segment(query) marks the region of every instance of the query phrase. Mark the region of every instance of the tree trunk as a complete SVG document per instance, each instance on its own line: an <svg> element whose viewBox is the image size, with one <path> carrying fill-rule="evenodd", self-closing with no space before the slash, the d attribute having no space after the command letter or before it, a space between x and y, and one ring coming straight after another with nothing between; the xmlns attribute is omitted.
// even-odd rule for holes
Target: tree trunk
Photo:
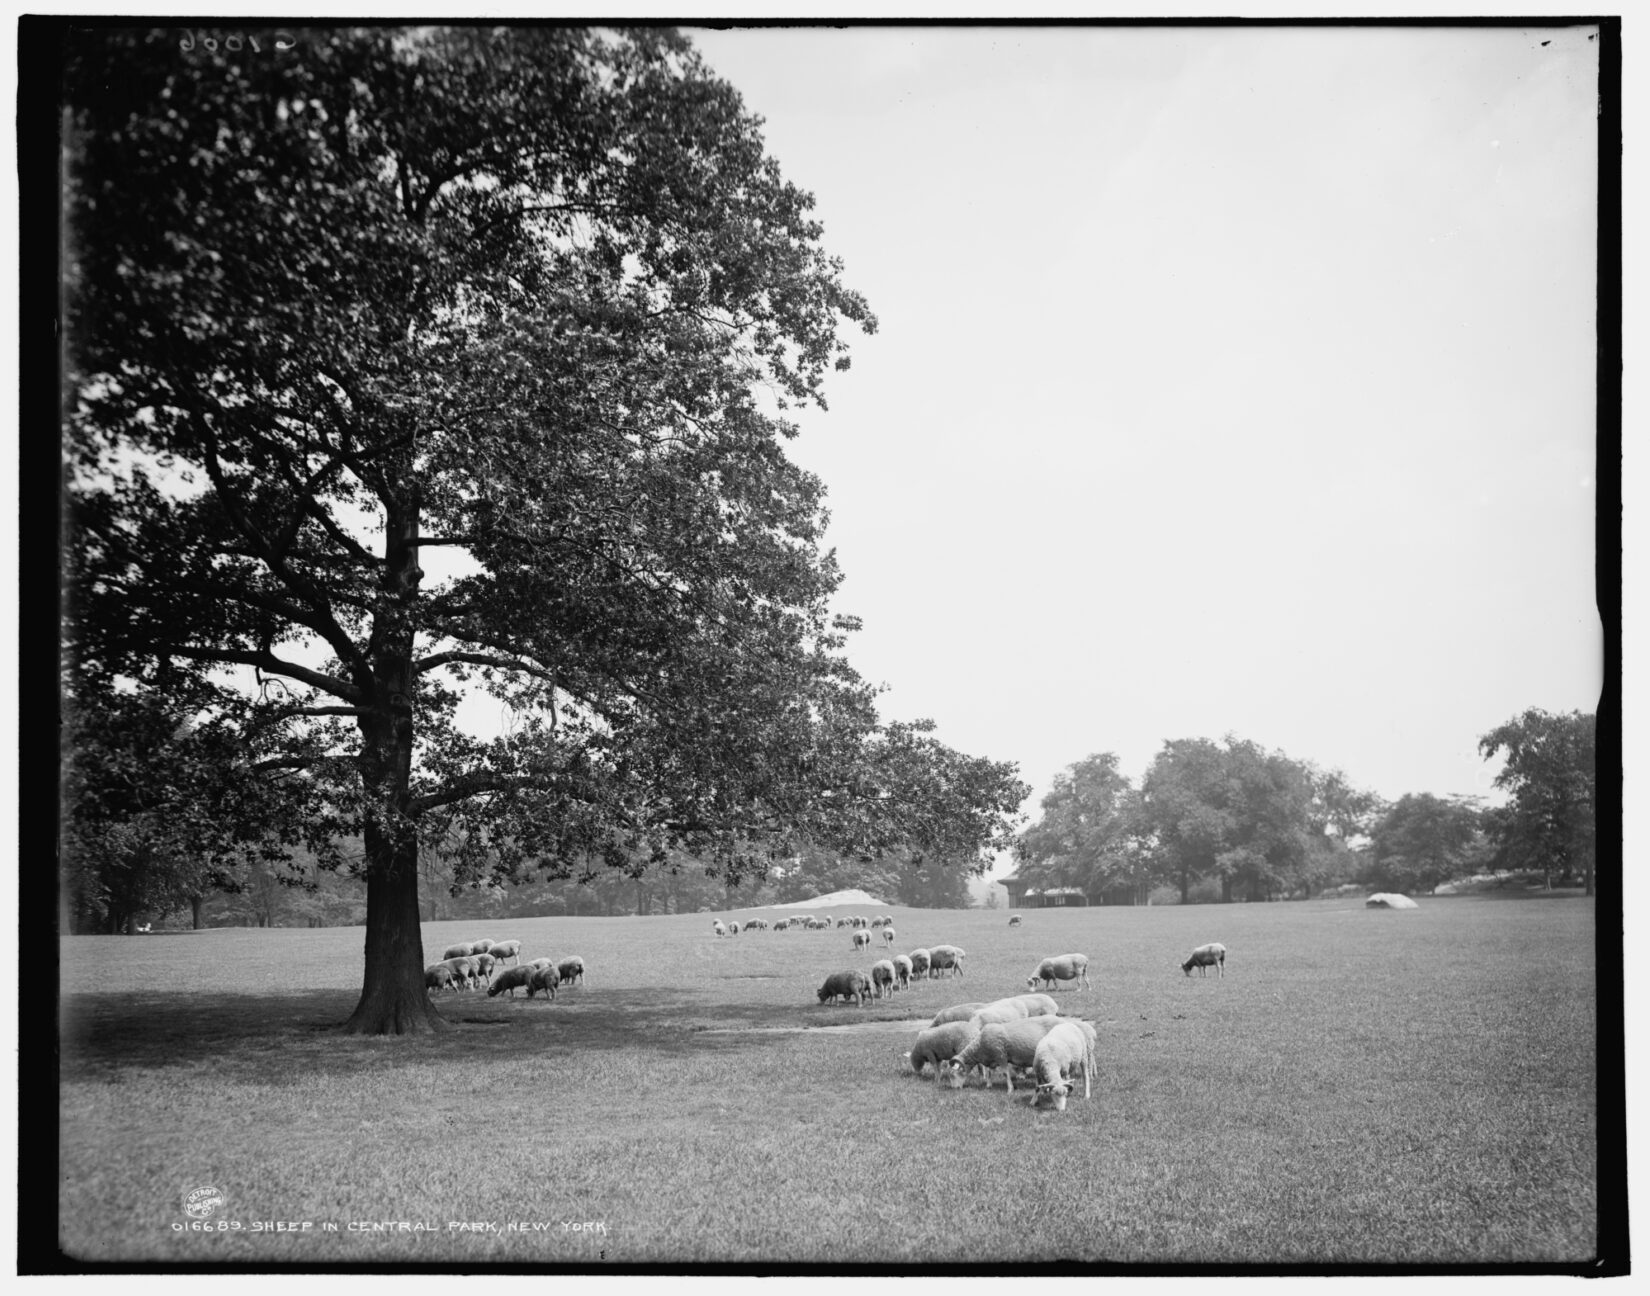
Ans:
<svg viewBox="0 0 1650 1296"><path fill-rule="evenodd" d="M191 896L190 900L192 915L192 930L201 930L202 922L202 912L204 897L200 896Z"/></svg>
<svg viewBox="0 0 1650 1296"><path fill-rule="evenodd" d="M417 564L418 510L416 496L409 495L387 518L385 564L380 596L374 611L373 689L367 712L359 721L363 739L360 763L364 788L370 807L363 837L367 862L367 904L364 978L361 999L344 1026L346 1033L382 1035L436 1032L448 1027L426 993L419 905L419 850L410 799L416 681L413 666L414 636L410 611L422 573Z"/></svg>

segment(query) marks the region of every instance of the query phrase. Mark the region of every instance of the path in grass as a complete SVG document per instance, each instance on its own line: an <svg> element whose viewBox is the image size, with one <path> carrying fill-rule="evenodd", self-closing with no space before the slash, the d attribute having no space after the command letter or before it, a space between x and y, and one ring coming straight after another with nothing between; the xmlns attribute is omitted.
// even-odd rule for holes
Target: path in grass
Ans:
<svg viewBox="0 0 1650 1296"><path fill-rule="evenodd" d="M64 1248L85 1260L798 1261L1030 1260L1367 1261L1580 1261L1593 1253L1597 1214L1592 901L1459 898L1404 912L1365 911L1355 901L1032 912L1013 930L1002 912L894 910L899 950L948 941L968 950L965 977L926 982L866 1008L817 1005L813 992L829 971L870 965L841 930L713 936L709 916L426 924L427 953L466 937L522 938L525 956L582 954L590 982L548 1002L447 994L439 1002L455 1029L439 1038L354 1039L336 1033L359 993L362 929L222 930L163 936L63 940L62 1210ZM900 1074L900 1056L934 1011L953 1002L1018 993L1042 956L1088 952L1094 990L1058 993L1062 1008L1097 1022L1101 1048L1095 1096L1056 1115L976 1086L954 1093ZM1226 978L1182 977L1178 965L1192 946L1212 939L1230 947ZM208 1184L225 1195L206 1232L189 1229L183 1195ZM308 1232L255 1228L309 1222Z"/></svg>

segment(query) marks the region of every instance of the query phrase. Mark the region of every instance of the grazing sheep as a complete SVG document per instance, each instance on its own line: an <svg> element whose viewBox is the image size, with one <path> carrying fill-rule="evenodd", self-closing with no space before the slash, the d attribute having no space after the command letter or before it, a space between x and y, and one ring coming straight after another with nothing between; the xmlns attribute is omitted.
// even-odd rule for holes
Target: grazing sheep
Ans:
<svg viewBox="0 0 1650 1296"><path fill-rule="evenodd" d="M520 960L521 940L508 940L500 942L493 942L488 952L498 964L502 964L513 958L519 966Z"/></svg>
<svg viewBox="0 0 1650 1296"><path fill-rule="evenodd" d="M425 983L427 989L435 989L443 987L450 988L456 992L458 988L455 984L451 968L444 963L436 963L425 968Z"/></svg>
<svg viewBox="0 0 1650 1296"><path fill-rule="evenodd" d="M807 924L808 929L813 930L829 930L831 927L830 920L822 918L810 919Z"/></svg>
<svg viewBox="0 0 1650 1296"><path fill-rule="evenodd" d="M507 991L513 999L515 988L528 986L531 978L536 975L544 976L546 972L536 972L524 966L519 965L504 969L488 989L489 998Z"/></svg>
<svg viewBox="0 0 1650 1296"><path fill-rule="evenodd" d="M908 956L911 961L913 977L924 976L929 973L931 957L929 950L920 948L912 951Z"/></svg>
<svg viewBox="0 0 1650 1296"><path fill-rule="evenodd" d="M487 939L482 939L471 943L467 952L471 955L477 955L490 952L494 943Z"/></svg>
<svg viewBox="0 0 1650 1296"><path fill-rule="evenodd" d="M570 984L577 983L583 985L585 974L585 965L581 956L571 956L560 961L556 966L560 982Z"/></svg>
<svg viewBox="0 0 1650 1296"><path fill-rule="evenodd" d="M887 945L891 946L894 942L896 938L896 933L894 928L890 924L882 929L882 935Z"/></svg>
<svg viewBox="0 0 1650 1296"><path fill-rule="evenodd" d="M870 947L871 937L868 931L855 930L852 934L852 948L856 951Z"/></svg>
<svg viewBox="0 0 1650 1296"><path fill-rule="evenodd" d="M951 1006L937 1013L930 1024L936 1026L957 1021L967 1021L980 1009L987 1007L986 1003L982 1001L976 1001Z"/></svg>
<svg viewBox="0 0 1650 1296"><path fill-rule="evenodd" d="M912 960L906 955L896 955L893 960L896 974L896 983L900 988L909 989L913 970Z"/></svg>
<svg viewBox="0 0 1650 1296"><path fill-rule="evenodd" d="M726 926L719 920L713 920L713 928L714 934L718 937L722 937L728 934Z"/></svg>
<svg viewBox="0 0 1650 1296"><path fill-rule="evenodd" d="M483 979L490 978L496 962L495 957L488 953L482 953L469 956L477 965L479 976Z"/></svg>
<svg viewBox="0 0 1650 1296"><path fill-rule="evenodd" d="M443 961L468 956L471 951L470 944L468 942L451 946L446 949L442 957Z"/></svg>
<svg viewBox="0 0 1650 1296"><path fill-rule="evenodd" d="M835 923L835 928L840 929L845 928L851 925L849 919L845 918L838 918Z"/></svg>
<svg viewBox="0 0 1650 1296"><path fill-rule="evenodd" d="M828 977L817 993L820 1004L829 1002L839 997L854 1000L863 1008L871 996L871 982L863 971L854 970L835 973Z"/></svg>
<svg viewBox="0 0 1650 1296"><path fill-rule="evenodd" d="M556 988L560 979L556 967L529 969L526 982L527 998L532 999L536 991L543 990L549 999L554 1000L556 996Z"/></svg>
<svg viewBox="0 0 1650 1296"><path fill-rule="evenodd" d="M879 916L871 920L870 925L872 929L879 929L885 925L886 918Z"/></svg>
<svg viewBox="0 0 1650 1296"><path fill-rule="evenodd" d="M742 930L741 924L737 921L730 920L727 925L727 930L729 935L737 936Z"/></svg>
<svg viewBox="0 0 1650 1296"><path fill-rule="evenodd" d="M920 1077L925 1066L932 1065L937 1080L943 1063L951 1060L971 1042L977 1032L968 1021L952 1021L936 1026L932 1026L920 1032L911 1051L904 1056L913 1073Z"/></svg>
<svg viewBox="0 0 1650 1296"><path fill-rule="evenodd" d="M1071 1079L1079 1069L1083 1074L1086 1098L1091 1097L1096 1043L1095 1031L1087 1022L1066 1018L1050 1031L1035 1048L1032 1069L1036 1089L1033 1101L1038 1104L1046 1096L1052 1098L1056 1111L1065 1110L1067 1096L1073 1087Z"/></svg>
<svg viewBox="0 0 1650 1296"><path fill-rule="evenodd" d="M871 971L871 979L877 998L883 998L892 994L896 977L894 965L890 960L880 960L873 965Z"/></svg>
<svg viewBox="0 0 1650 1296"><path fill-rule="evenodd" d="M958 947L947 945L939 945L930 950L930 977L937 977L942 970L951 969L959 976L963 975L963 961L967 952Z"/></svg>
<svg viewBox="0 0 1650 1296"><path fill-rule="evenodd" d="M546 957L541 957L521 965L535 970L554 966L554 960Z"/></svg>
<svg viewBox="0 0 1650 1296"><path fill-rule="evenodd" d="M775 922L772 929L776 931L788 930L790 926L790 920L786 919L782 919Z"/></svg>
<svg viewBox="0 0 1650 1296"><path fill-rule="evenodd" d="M880 920L885 927L892 926L894 921L891 915L884 915Z"/></svg>
<svg viewBox="0 0 1650 1296"><path fill-rule="evenodd" d="M1022 923L1022 916L1017 914L1010 915L1008 924L1011 928L1020 926Z"/></svg>
<svg viewBox="0 0 1650 1296"><path fill-rule="evenodd" d="M857 929L868 929L869 925L869 919L863 916L856 916L851 919L852 925Z"/></svg>
<svg viewBox="0 0 1650 1296"><path fill-rule="evenodd" d="M454 980L462 987L467 988L471 987L478 970L473 960L466 956L448 958L442 963L451 970Z"/></svg>
<svg viewBox="0 0 1650 1296"><path fill-rule="evenodd" d="M1078 990L1090 986L1087 969L1090 961L1085 954L1075 953L1043 960L1034 974L1026 980L1028 989L1036 989L1041 981L1049 988L1056 988L1059 981L1078 981Z"/></svg>
<svg viewBox="0 0 1650 1296"><path fill-rule="evenodd" d="M999 1067L1004 1069L1009 1091L1013 1091L1013 1069L1028 1070L1033 1066L1037 1047L1046 1035L1067 1019L1044 1015L984 1025L969 1045L947 1063L944 1077L952 1088L961 1088L967 1074L975 1068L981 1069L989 1088L993 1071Z"/></svg>
<svg viewBox="0 0 1650 1296"><path fill-rule="evenodd" d="M1037 992L1003 998L986 1004L977 1009L971 1020L977 1026L1045 1015L1057 1015L1058 1007L1054 1000L1047 995Z"/></svg>
<svg viewBox="0 0 1650 1296"><path fill-rule="evenodd" d="M1226 955L1226 947L1218 942L1202 945L1193 950L1190 956L1182 965L1183 972L1189 977L1191 970L1194 966L1201 968L1200 975L1207 977L1207 966L1213 965L1217 966L1221 978L1224 974L1224 962Z"/></svg>

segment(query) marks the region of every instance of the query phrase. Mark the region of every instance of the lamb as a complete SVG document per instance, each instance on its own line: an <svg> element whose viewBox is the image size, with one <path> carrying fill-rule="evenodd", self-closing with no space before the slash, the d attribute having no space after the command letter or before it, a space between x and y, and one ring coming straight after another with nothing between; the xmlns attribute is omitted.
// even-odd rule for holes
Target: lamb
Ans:
<svg viewBox="0 0 1650 1296"><path fill-rule="evenodd" d="M871 971L871 979L877 998L883 998L892 994L896 977L894 965L890 960L880 960L873 965Z"/></svg>
<svg viewBox="0 0 1650 1296"><path fill-rule="evenodd" d="M904 1056L913 1073L920 1077L925 1066L932 1065L937 1080L943 1063L950 1061L972 1041L977 1032L967 1021L953 1021L924 1029L919 1035L911 1051Z"/></svg>
<svg viewBox="0 0 1650 1296"><path fill-rule="evenodd" d="M1067 1019L1042 1015L985 1025L967 1047L947 1063L944 1077L952 1088L961 1088L967 1073L976 1068L983 1070L988 1088L991 1082L991 1073L998 1067L1004 1068L1009 1093L1013 1091L1013 1069L1029 1070L1033 1066L1037 1047L1045 1036Z"/></svg>
<svg viewBox="0 0 1650 1296"><path fill-rule="evenodd" d="M570 984L574 983L583 984L585 973L585 965L581 956L571 956L557 963L557 972L561 982Z"/></svg>
<svg viewBox="0 0 1650 1296"><path fill-rule="evenodd" d="M1189 978L1191 969L1195 966L1201 969L1200 975L1206 977L1208 965L1217 965L1221 979L1224 975L1224 962L1226 955L1226 947L1218 942L1203 945L1194 949L1186 962L1182 964L1183 971Z"/></svg>
<svg viewBox="0 0 1650 1296"><path fill-rule="evenodd" d="M865 931L857 930L852 933L852 946L855 951L869 947L871 940L869 932Z"/></svg>
<svg viewBox="0 0 1650 1296"><path fill-rule="evenodd" d="M952 969L959 976L963 975L962 965L966 952L960 948L948 945L939 945L930 950L930 977L936 977L941 970Z"/></svg>
<svg viewBox="0 0 1650 1296"><path fill-rule="evenodd" d="M1085 1086L1085 1098L1091 1097L1096 1045L1095 1031L1088 1023L1074 1019L1062 1019L1058 1025L1047 1034L1035 1049L1032 1068L1036 1089L1033 1101L1038 1104L1045 1096L1052 1097L1056 1111L1065 1110L1067 1096L1073 1087L1071 1077L1081 1069Z"/></svg>
<svg viewBox="0 0 1650 1296"><path fill-rule="evenodd" d="M853 970L835 973L828 977L818 992L819 1003L826 1003L840 997L855 1001L863 1008L871 995L871 982L863 971Z"/></svg>
<svg viewBox="0 0 1650 1296"><path fill-rule="evenodd" d="M442 959L444 961L467 956L471 953L471 944L466 942L448 947L443 954Z"/></svg>
<svg viewBox="0 0 1650 1296"><path fill-rule="evenodd" d="M931 959L930 950L920 948L912 951L908 956L912 965L912 977L928 975Z"/></svg>
<svg viewBox="0 0 1650 1296"><path fill-rule="evenodd" d="M931 1022L931 1026L937 1026L951 1022L960 1021L966 1022L980 1009L987 1007L986 1003L981 1000L967 1003L960 1004L944 1009L937 1013Z"/></svg>
<svg viewBox="0 0 1650 1296"><path fill-rule="evenodd" d="M492 942L491 947L487 952L500 964L514 958L519 966L521 944L520 940L508 940L501 942Z"/></svg>
<svg viewBox="0 0 1650 1296"><path fill-rule="evenodd" d="M896 983L900 988L909 989L913 970L912 960L906 955L896 955L893 960L896 974Z"/></svg>
<svg viewBox="0 0 1650 1296"><path fill-rule="evenodd" d="M896 936L895 930L892 925L887 925L882 930L882 934L886 944L890 946L894 943Z"/></svg>
<svg viewBox="0 0 1650 1296"><path fill-rule="evenodd" d="M517 966L506 968L493 982L488 991L489 998L507 991L513 999L515 988L528 986L533 975L545 975L518 964Z"/></svg>
<svg viewBox="0 0 1650 1296"><path fill-rule="evenodd" d="M450 988L456 992L458 988L455 984L451 968L446 963L436 963L425 968L425 983L427 989L435 989L443 987Z"/></svg>
<svg viewBox="0 0 1650 1296"><path fill-rule="evenodd" d="M1034 974L1027 979L1028 989L1037 989L1039 982L1047 983L1049 988L1057 988L1057 981L1078 981L1078 989L1087 988L1090 984L1087 971L1089 960L1085 954L1077 953L1044 959Z"/></svg>
<svg viewBox="0 0 1650 1296"><path fill-rule="evenodd" d="M983 1005L973 1015L971 1020L977 1027L1031 1017L1058 1014L1058 1006L1052 998L1044 994L1027 994L1008 997Z"/></svg>
<svg viewBox="0 0 1650 1296"><path fill-rule="evenodd" d="M532 999L536 991L543 990L549 999L554 1000L556 996L556 987L560 979L556 967L529 969L526 982L527 998Z"/></svg>
<svg viewBox="0 0 1650 1296"><path fill-rule="evenodd" d="M727 935L727 929L720 920L713 920L713 931L718 938Z"/></svg>

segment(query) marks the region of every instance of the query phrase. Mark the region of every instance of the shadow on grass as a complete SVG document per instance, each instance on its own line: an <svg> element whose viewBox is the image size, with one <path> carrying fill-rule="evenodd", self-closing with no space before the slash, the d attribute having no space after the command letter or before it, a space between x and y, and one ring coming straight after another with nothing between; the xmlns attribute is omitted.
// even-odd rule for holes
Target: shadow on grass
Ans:
<svg viewBox="0 0 1650 1296"><path fill-rule="evenodd" d="M435 1006L452 1029L436 1034L398 1037L346 1036L341 1027L357 1003L358 991L334 989L258 994L213 993L208 999L141 991L69 996L60 1017L63 1077L117 1083L129 1070L210 1067L227 1078L267 1084L299 1083L308 1074L354 1071L399 1062L511 1062L537 1050L569 1051L639 1047L665 1054L740 1050L776 1044L800 1030L899 1022L914 1030L924 1024L893 1004L844 1008L814 1004L770 1005L720 1001L707 992L661 988L622 996L562 992L556 1001L492 998L480 993L441 996Z"/></svg>

